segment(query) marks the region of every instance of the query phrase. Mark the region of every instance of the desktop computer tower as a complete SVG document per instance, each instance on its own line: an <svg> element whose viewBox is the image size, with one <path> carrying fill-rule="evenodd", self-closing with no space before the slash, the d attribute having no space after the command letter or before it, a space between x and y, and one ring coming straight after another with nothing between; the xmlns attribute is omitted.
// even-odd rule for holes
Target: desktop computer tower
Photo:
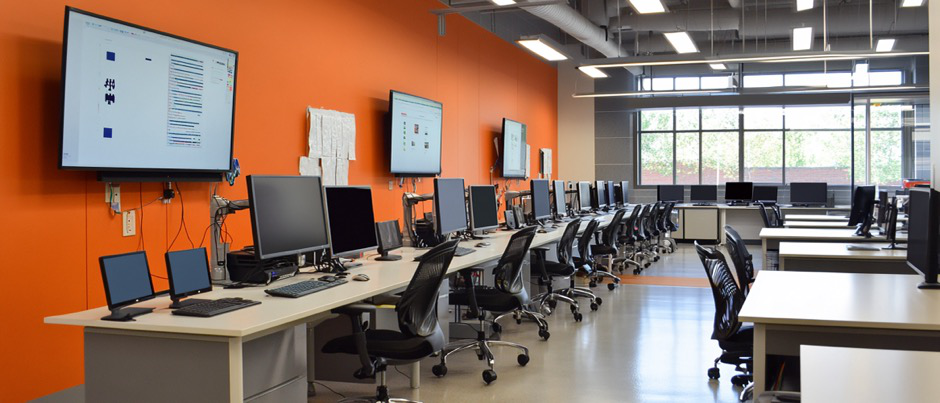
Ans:
<svg viewBox="0 0 940 403"><path fill-rule="evenodd" d="M230 279L234 282L240 282L260 284L267 284L282 278L293 276L296 272L298 268L296 261L287 257L274 259L262 260L257 259L253 251L249 250L240 250L227 253L227 267Z"/></svg>

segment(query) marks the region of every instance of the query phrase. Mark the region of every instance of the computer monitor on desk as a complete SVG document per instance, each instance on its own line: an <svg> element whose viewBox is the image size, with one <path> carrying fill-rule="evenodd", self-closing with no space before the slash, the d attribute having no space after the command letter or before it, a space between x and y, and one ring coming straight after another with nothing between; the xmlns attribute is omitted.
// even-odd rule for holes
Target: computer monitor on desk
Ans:
<svg viewBox="0 0 940 403"><path fill-rule="evenodd" d="M888 246L882 249L907 249L907 246L899 246L897 243L897 234L898 230L897 225L897 217L898 219L896 198L891 198L886 205L885 210L886 218L882 228L882 232L889 244Z"/></svg>
<svg viewBox="0 0 940 403"><path fill-rule="evenodd" d="M680 185L658 185L657 188L657 200L667 202L684 202L684 186Z"/></svg>
<svg viewBox="0 0 940 403"><path fill-rule="evenodd" d="M694 205L701 206L706 206L711 205L717 202L717 185L692 185L690 188L690 200Z"/></svg>
<svg viewBox="0 0 940 403"><path fill-rule="evenodd" d="M810 207L811 206L825 206L828 202L828 184L824 182L792 182L790 185L790 203L794 206Z"/></svg>
<svg viewBox="0 0 940 403"><path fill-rule="evenodd" d="M776 186L762 185L755 185L753 188L753 193L752 198L754 202L764 205L773 205L777 203L778 193L778 189Z"/></svg>
<svg viewBox="0 0 940 403"><path fill-rule="evenodd" d="M552 213L551 208L550 185L549 180L545 179L530 179L530 185L532 209L532 217L534 222L541 223L550 218Z"/></svg>
<svg viewBox="0 0 940 403"><path fill-rule="evenodd" d="M607 197L608 204L611 209L615 209L617 206L617 202L616 200L617 196L614 181L607 181L606 185Z"/></svg>
<svg viewBox="0 0 940 403"><path fill-rule="evenodd" d="M248 175L247 180L248 194L254 246L254 255L259 260L296 255L301 253L324 250L330 247L327 231L326 213L323 204L323 191L320 176L270 176Z"/></svg>
<svg viewBox="0 0 940 403"><path fill-rule="evenodd" d="M100 257L99 262L107 303L111 314L100 319L112 321L131 321L134 317L152 312L154 308L128 308L133 304L154 298L154 291L150 277L150 272L145 251Z"/></svg>
<svg viewBox="0 0 940 403"><path fill-rule="evenodd" d="M400 227L397 219L376 223L376 230L378 241L378 245L377 250L381 255L374 260L381 261L394 261L402 259L401 255L393 255L388 252L403 247L403 239Z"/></svg>
<svg viewBox="0 0 940 403"><path fill-rule="evenodd" d="M908 243L907 264L924 276L924 282L919 285L919 289L940 289L940 284L938 282L938 233L940 229L940 193L931 189L910 189Z"/></svg>
<svg viewBox="0 0 940 403"><path fill-rule="evenodd" d="M165 259L167 270L167 275L170 288L169 292L172 303L168 308L175 309L208 301L197 299L182 299L190 296L211 291L212 287L208 263L208 258L205 247L195 249L175 251L165 253Z"/></svg>
<svg viewBox="0 0 940 403"><path fill-rule="evenodd" d="M474 233L474 238L482 238L486 231L498 228L499 224L498 219L498 211L495 187L491 185L473 185L469 187L469 194L470 228Z"/></svg>
<svg viewBox="0 0 940 403"><path fill-rule="evenodd" d="M876 218L876 225L883 230L887 218L888 202L888 192L884 190L879 190L878 193L877 211Z"/></svg>
<svg viewBox="0 0 940 403"><path fill-rule="evenodd" d="M435 227L437 234L442 240L446 240L448 236L454 233L468 229L466 207L464 192L464 179L460 178L436 178L434 181L434 215Z"/></svg>
<svg viewBox="0 0 940 403"><path fill-rule="evenodd" d="M753 182L726 182L725 199L730 205L747 205L753 198Z"/></svg>
<svg viewBox="0 0 940 403"><path fill-rule="evenodd" d="M364 186L326 186L325 191L331 256L334 258L357 257L364 252L376 249L378 245L375 229L375 223L371 188ZM341 263L334 260L333 264L342 264L343 268L349 268L361 265L360 263Z"/></svg>
<svg viewBox="0 0 940 403"><path fill-rule="evenodd" d="M567 205L566 196L565 181L561 180L555 180L553 183L553 200L554 210L553 210L556 220L561 221L567 216Z"/></svg>
<svg viewBox="0 0 940 403"><path fill-rule="evenodd" d="M629 203L629 181L620 181L620 189L619 198L622 206L626 207Z"/></svg>
<svg viewBox="0 0 940 403"><path fill-rule="evenodd" d="M871 237L870 229L873 219L872 215L874 207L875 186L859 186L855 188L852 203L852 208L850 214L848 226L858 226L854 235L869 238Z"/></svg>
<svg viewBox="0 0 940 403"><path fill-rule="evenodd" d="M592 199L591 183L582 181L578 183L578 197L579 211L583 213L590 212L593 204Z"/></svg>
<svg viewBox="0 0 940 403"><path fill-rule="evenodd" d="M607 208L607 202L606 198L607 194L605 187L606 187L606 181L596 181L594 186L593 199L595 203L593 206L595 211L599 211Z"/></svg>

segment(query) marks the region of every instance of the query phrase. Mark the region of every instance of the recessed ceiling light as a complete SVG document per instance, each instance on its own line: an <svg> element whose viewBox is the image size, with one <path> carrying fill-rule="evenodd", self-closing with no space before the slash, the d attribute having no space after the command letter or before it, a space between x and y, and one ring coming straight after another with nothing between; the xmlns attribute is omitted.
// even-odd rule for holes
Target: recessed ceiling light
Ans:
<svg viewBox="0 0 940 403"><path fill-rule="evenodd" d="M924 1L925 0L903 0L901 7L918 7L923 5Z"/></svg>
<svg viewBox="0 0 940 403"><path fill-rule="evenodd" d="M796 10L798 11L802 11L810 9L812 9L814 5L814 0L796 0Z"/></svg>
<svg viewBox="0 0 940 403"><path fill-rule="evenodd" d="M725 64L721 63L712 63L708 65L714 70L726 70L727 68L727 66Z"/></svg>
<svg viewBox="0 0 940 403"><path fill-rule="evenodd" d="M505 6L509 5L516 4L516 0L491 0L493 3L499 6Z"/></svg>
<svg viewBox="0 0 940 403"><path fill-rule="evenodd" d="M675 49L677 53L695 53L699 50L687 32L670 32L664 34L666 38Z"/></svg>
<svg viewBox="0 0 940 403"><path fill-rule="evenodd" d="M896 39L879 39L876 45L876 52L888 52L892 51L894 46L896 42Z"/></svg>
<svg viewBox="0 0 940 403"><path fill-rule="evenodd" d="M636 11L641 14L662 13L666 11L665 7L660 0L630 0L631 4Z"/></svg>
<svg viewBox="0 0 940 403"><path fill-rule="evenodd" d="M595 67L589 66L582 66L577 68L583 73L593 78L605 78L609 76L599 69Z"/></svg>
<svg viewBox="0 0 940 403"><path fill-rule="evenodd" d="M812 48L813 38L813 31L812 27L803 27L799 28L793 28L792 38L793 48L794 51L809 50Z"/></svg>
<svg viewBox="0 0 940 403"><path fill-rule="evenodd" d="M521 39L516 42L545 59L549 61L559 61L568 59L568 57L552 47L540 38L533 39Z"/></svg>

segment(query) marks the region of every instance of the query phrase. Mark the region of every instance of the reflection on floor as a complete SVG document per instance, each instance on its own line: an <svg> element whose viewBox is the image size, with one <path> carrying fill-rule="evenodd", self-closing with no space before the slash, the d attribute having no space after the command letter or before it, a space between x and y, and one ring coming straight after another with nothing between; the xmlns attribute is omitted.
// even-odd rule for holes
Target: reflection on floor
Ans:
<svg viewBox="0 0 940 403"><path fill-rule="evenodd" d="M561 309L549 318L551 337L548 341L539 340L534 323L517 325L510 320L505 322L502 339L522 343L530 348L531 362L525 367L517 366L515 351L496 349L498 380L487 387L480 376L486 366L471 353L458 354L449 359L447 377L435 378L430 369L438 360L430 358L421 363L421 389L410 390L406 376L389 369L390 392L393 396L433 402L532 402L736 402L740 390L730 384L733 367L721 365L722 377L719 381L709 381L705 373L720 352L716 342L710 339L714 310L711 293L705 282L703 286L624 285L612 292L600 286L595 290L605 301L598 312L583 309L584 321L576 324L567 309ZM682 244L678 253L667 256L636 278L646 278L661 275L683 281L705 281L703 269L693 248ZM327 386L346 396L373 395L375 386L327 382ZM333 402L341 397L318 385L318 395L310 402Z"/></svg>

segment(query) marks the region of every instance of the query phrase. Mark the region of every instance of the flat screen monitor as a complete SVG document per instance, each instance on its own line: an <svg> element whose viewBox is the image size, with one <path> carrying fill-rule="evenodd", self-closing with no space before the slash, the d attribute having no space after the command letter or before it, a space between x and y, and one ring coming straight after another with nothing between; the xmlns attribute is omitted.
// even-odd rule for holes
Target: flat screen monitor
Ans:
<svg viewBox="0 0 940 403"><path fill-rule="evenodd" d="M940 288L940 284L937 284L938 270L938 232L940 225L940 193L931 189L915 189L910 189L907 265L925 276L925 281L918 288Z"/></svg>
<svg viewBox="0 0 940 403"><path fill-rule="evenodd" d="M381 261L390 261L401 260L401 255L390 255L389 252L402 247L403 243L402 234L399 225L398 220L390 220L376 223L376 231L378 239L378 251L381 255L375 259Z"/></svg>
<svg viewBox="0 0 940 403"><path fill-rule="evenodd" d="M248 195L255 253L258 259L267 259L327 249L329 245L326 214L323 202L323 191L320 176L269 176L249 175L247 179Z"/></svg>
<svg viewBox="0 0 940 403"><path fill-rule="evenodd" d="M567 205L566 196L565 181L561 180L553 180L554 211L557 217L564 217L567 213Z"/></svg>
<svg viewBox="0 0 940 403"><path fill-rule="evenodd" d="M765 186L757 185L753 187L753 201L760 202L776 202L778 197L778 188L775 186Z"/></svg>
<svg viewBox="0 0 940 403"><path fill-rule="evenodd" d="M595 208L602 208L606 207L608 203L606 199L607 194L606 189L606 181L596 181L594 189L594 197L597 202Z"/></svg>
<svg viewBox="0 0 940 403"><path fill-rule="evenodd" d="M790 185L790 203L796 205L824 205L828 203L828 184L824 182L792 182Z"/></svg>
<svg viewBox="0 0 940 403"><path fill-rule="evenodd" d="M177 301L188 296L211 291L212 289L207 253L205 248L197 248L193 249L167 252L165 258L171 299Z"/></svg>
<svg viewBox="0 0 940 403"><path fill-rule="evenodd" d="M873 211L875 194L875 186L857 186L854 191L848 225L853 226L871 220Z"/></svg>
<svg viewBox="0 0 940 403"><path fill-rule="evenodd" d="M730 201L751 201L753 194L753 182L727 182L725 192L725 200Z"/></svg>
<svg viewBox="0 0 940 403"><path fill-rule="evenodd" d="M389 101L391 121L390 145L391 149L390 168L391 173L400 176L433 176L441 173L441 154L443 106L440 102L392 90Z"/></svg>
<svg viewBox="0 0 940 403"><path fill-rule="evenodd" d="M906 247L901 247L897 246L897 223L898 219L897 202L896 198L890 198L886 205L885 210L886 218L884 223L883 232L887 241L891 243L886 249L906 249Z"/></svg>
<svg viewBox="0 0 940 403"><path fill-rule="evenodd" d="M62 121L59 168L107 171L224 172L230 169L232 159L236 77L238 52L67 7L64 27Z"/></svg>
<svg viewBox="0 0 940 403"><path fill-rule="evenodd" d="M880 227L884 224L887 218L886 214L888 209L888 192L881 189L878 193L877 213L876 220L877 225Z"/></svg>
<svg viewBox="0 0 940 403"><path fill-rule="evenodd" d="M578 182L578 197L579 207L580 211L590 211L592 204L592 197L591 184L588 182Z"/></svg>
<svg viewBox="0 0 940 403"><path fill-rule="evenodd" d="M657 201L676 202L680 202L684 201L684 185L658 185L657 188Z"/></svg>
<svg viewBox="0 0 940 403"><path fill-rule="evenodd" d="M606 199L611 207L613 207L617 205L616 197L617 199L617 194L614 181L607 181L606 186L607 196L606 194Z"/></svg>
<svg viewBox="0 0 940 403"><path fill-rule="evenodd" d="M530 181L530 185L533 217L536 220L543 220L551 217L551 203L549 186L550 186L549 180L545 179L535 179Z"/></svg>
<svg viewBox="0 0 940 403"><path fill-rule="evenodd" d="M464 194L464 178L436 178L434 181L434 208L436 229L439 236L445 236L455 232L466 230L468 228L466 206Z"/></svg>
<svg viewBox="0 0 940 403"><path fill-rule="evenodd" d="M479 186L481 185L474 185L469 187L470 228L475 231L482 231L496 228L499 226L498 219L498 211L495 187L491 185Z"/></svg>
<svg viewBox="0 0 940 403"><path fill-rule="evenodd" d="M375 221L371 188L363 186L325 186L325 191L331 255L335 257L345 257L356 256L363 252L376 249L378 245L375 227Z"/></svg>
<svg viewBox="0 0 940 403"><path fill-rule="evenodd" d="M621 203L625 206L629 204L629 182L627 181L621 181L620 184L620 199Z"/></svg>
<svg viewBox="0 0 940 403"><path fill-rule="evenodd" d="M717 202L717 193L718 187L715 185L692 185L690 188L690 201L694 203L698 203Z"/></svg>
<svg viewBox="0 0 940 403"><path fill-rule="evenodd" d="M154 292L150 276L150 271L145 252L141 251L130 253L100 257L99 262L108 306L111 311L122 307L153 298Z"/></svg>
<svg viewBox="0 0 940 403"><path fill-rule="evenodd" d="M504 118L502 125L502 154L503 158L502 171L503 177L508 178L525 178L526 164L526 125L519 122Z"/></svg>

